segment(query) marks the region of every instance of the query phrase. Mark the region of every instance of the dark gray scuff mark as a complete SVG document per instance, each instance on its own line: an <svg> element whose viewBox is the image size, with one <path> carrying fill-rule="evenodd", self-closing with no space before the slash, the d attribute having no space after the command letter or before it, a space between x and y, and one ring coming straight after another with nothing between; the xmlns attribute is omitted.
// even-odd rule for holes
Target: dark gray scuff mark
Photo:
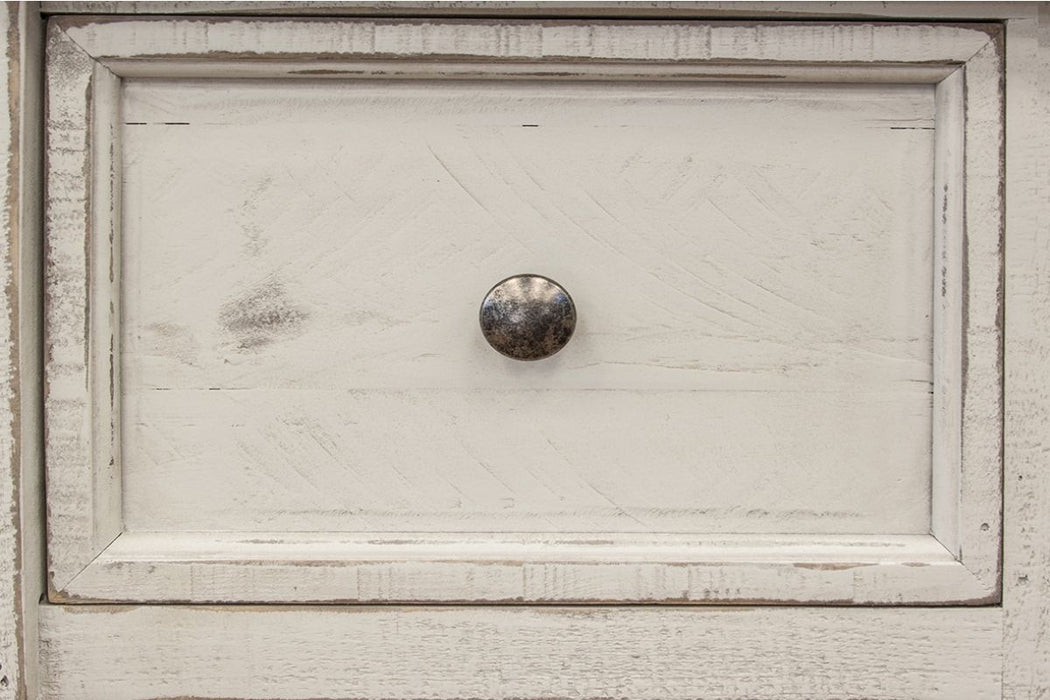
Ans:
<svg viewBox="0 0 1050 700"><path fill-rule="evenodd" d="M145 326L142 340L144 348L151 353L174 358L180 362L189 365L197 365L198 361L199 347L190 329L183 325L167 322L157 322Z"/></svg>
<svg viewBox="0 0 1050 700"><path fill-rule="evenodd" d="M252 351L279 340L294 338L301 334L303 326L309 317L309 313L293 304L286 296L284 286L279 280L271 278L223 304L220 310L218 320L224 331L232 337L239 351Z"/></svg>

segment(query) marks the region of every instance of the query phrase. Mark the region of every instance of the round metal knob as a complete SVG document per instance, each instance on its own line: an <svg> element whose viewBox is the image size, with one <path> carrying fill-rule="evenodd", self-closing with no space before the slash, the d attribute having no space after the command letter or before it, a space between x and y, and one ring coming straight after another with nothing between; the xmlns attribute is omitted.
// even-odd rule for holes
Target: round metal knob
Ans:
<svg viewBox="0 0 1050 700"><path fill-rule="evenodd" d="M508 278L495 285L485 296L479 313L482 332L490 345L504 356L519 360L539 360L555 354L567 344L575 329L576 313L573 301L566 290L551 279L538 275L524 274Z"/></svg>

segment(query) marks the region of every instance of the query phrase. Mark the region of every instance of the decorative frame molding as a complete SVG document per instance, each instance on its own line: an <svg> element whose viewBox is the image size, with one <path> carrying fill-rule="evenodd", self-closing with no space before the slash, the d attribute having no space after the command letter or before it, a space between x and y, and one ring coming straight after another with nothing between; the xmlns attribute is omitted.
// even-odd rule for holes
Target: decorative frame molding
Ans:
<svg viewBox="0 0 1050 700"><path fill-rule="evenodd" d="M820 23L645 23L553 21L424 21L69 18L52 19L48 34L45 293L49 599L54 602L315 603L378 602L633 603L993 604L1000 600L1002 408L1003 72L1001 25L875 25ZM775 68L784 81L928 83L936 85L936 257L934 325L934 433L931 535L925 536L626 537L599 546L568 538L356 538L347 534L247 537L231 533L125 533L121 515L119 310L120 290L120 93L124 77L301 77L304 55L315 79L321 69L343 78L511 78L520 74L551 79L732 80Z"/></svg>

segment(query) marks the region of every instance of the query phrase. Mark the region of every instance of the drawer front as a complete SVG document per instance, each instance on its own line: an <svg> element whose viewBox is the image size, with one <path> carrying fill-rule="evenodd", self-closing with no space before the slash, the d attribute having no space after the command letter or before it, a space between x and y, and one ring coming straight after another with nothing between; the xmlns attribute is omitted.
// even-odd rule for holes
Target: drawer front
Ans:
<svg viewBox="0 0 1050 700"><path fill-rule="evenodd" d="M997 600L1000 521L1000 57L995 29L977 26L490 23L185 20L57 21L49 40L48 451L52 596L67 601L395 602L404 601L979 603ZM557 355L531 363L508 359L489 347L478 325L478 305L494 283L521 272L557 279L576 303L576 333ZM581 54L580 32L604 36Z"/></svg>

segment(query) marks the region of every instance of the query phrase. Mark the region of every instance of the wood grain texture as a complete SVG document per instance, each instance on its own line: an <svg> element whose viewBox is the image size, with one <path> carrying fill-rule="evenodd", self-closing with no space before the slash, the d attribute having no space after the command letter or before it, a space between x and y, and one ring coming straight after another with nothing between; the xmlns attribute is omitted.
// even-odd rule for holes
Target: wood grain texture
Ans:
<svg viewBox="0 0 1050 700"><path fill-rule="evenodd" d="M992 20L1027 16L1027 11L1020 2L983 2L979 4L964 2L732 2L659 1L641 2L515 1L439 1L431 0L380 2L363 0L330 2L316 1L187 2L181 1L119 2L96 0L79 2L75 1L52 0L41 3L43 12L50 14L118 14L279 15L451 17L459 16L484 17L558 17L688 19L748 18L763 19L917 19L977 19Z"/></svg>
<svg viewBox="0 0 1050 700"><path fill-rule="evenodd" d="M1038 16L1009 23L1007 115L1007 244L1006 386L1004 566L1004 699L1050 698L1050 460L1047 447L1050 398L1047 381L1050 372L1050 138L1044 125L1050 120L1050 12L1045 4L1040 6Z"/></svg>
<svg viewBox="0 0 1050 700"><path fill-rule="evenodd" d="M933 698L978 700L1000 697L1001 610L685 609L600 608L596 609L386 608L282 609L238 608L118 607L83 610L47 606L43 612L45 682L41 697L70 700L195 697L224 698L654 698Z"/></svg>
<svg viewBox="0 0 1050 700"><path fill-rule="evenodd" d="M43 591L43 485L40 467L40 437L42 426L39 391L40 368L41 291L37 273L41 262L40 219L41 100L42 34L36 3L6 3L0 10L0 89L5 109L0 110L0 317L0 512L0 675L0 699L28 698L35 687L37 635L36 605Z"/></svg>
<svg viewBox="0 0 1050 700"><path fill-rule="evenodd" d="M928 61L942 63L964 63L986 44L996 25L880 25L852 25L829 23L739 25L735 23L607 23L502 21L458 22L454 20L429 22L301 20L270 21L217 18L204 22L177 19L167 22L120 18L84 18L70 17L54 19L80 47L105 64L133 57L160 59L167 56L253 59L308 56L317 58L390 57L484 57L499 59L571 58L575 60L710 61L917 63Z"/></svg>
<svg viewBox="0 0 1050 700"><path fill-rule="evenodd" d="M10 109L0 111L0 228L2 234L0 241L0 396L0 499L0 517L4 518L0 531L0 616L5 620L0 626L0 699L15 699L23 682L22 671L24 654L23 639L22 581L20 539L21 526L19 489L20 485L19 420L20 389L19 385L18 262L19 212L19 118L21 114L18 90L21 55L18 8L12 4L0 9L0 37L3 49L0 53L0 91Z"/></svg>
<svg viewBox="0 0 1050 700"><path fill-rule="evenodd" d="M697 537L611 533L552 537L473 533L469 535L431 535L415 533L347 536L336 533L295 534L261 533L219 533L124 533L70 584L70 601L219 603L223 602L344 602L479 601L518 604L570 601L591 604L619 601L674 603L754 603L919 604L929 601L986 604L990 592L931 536L752 536Z"/></svg>
<svg viewBox="0 0 1050 700"><path fill-rule="evenodd" d="M19 234L17 248L19 259L19 381L21 388L19 450L21 461L19 492L21 512L20 538L23 665L19 691L27 698L34 697L38 682L38 604L46 593L45 504L43 465L43 400L40 388L43 383L43 238L41 234L43 227L43 123L44 23L38 15L36 3L19 3L19 40L21 51L21 70L18 81L20 118L19 139Z"/></svg>
<svg viewBox="0 0 1050 700"><path fill-rule="evenodd" d="M965 105L967 156L978 173L997 153L998 54L991 27L642 25L271 22L103 22L66 19L59 22L73 56L88 47L90 97L81 120L92 201L88 255L67 269L89 289L83 338L88 389L73 418L88 418L94 467L90 504L76 488L53 501L74 514L101 513L119 528L117 397L124 397L127 523L131 528L339 531L477 531L923 533L930 527L929 415L932 212L933 93L923 86L766 86L761 111L749 86L537 83L352 83L314 82L259 84L129 81L118 110L115 71L160 57L220 58L297 57L308 45L322 57L407 55L635 59L659 72L664 61L719 60L846 62L973 60L974 101ZM594 338L605 337L556 375L482 369L494 359L446 320L451 301L492 284L479 265L458 265L478 252L499 262L592 260L578 288L620 303L594 308ZM983 271L948 303L993 326L973 344L968 362L982 369L961 390L996 402L999 230L991 225L998 189L966 192L975 235L952 247L944 265L957 272L967 257ZM998 424L978 415L962 427L963 457L960 536L994 544L999 521L978 499L996 500L998 462L981 458L998 444ZM876 596L868 583L837 601L987 601L995 585L997 550L984 545L963 557L981 584L954 589L916 566L913 581ZM686 156L732 165L709 182L664 182L698 124L708 141ZM884 458L898 473L873 465L861 472L883 479L862 489L834 475L859 456ZM129 232L118 255L110 211L119 211L113 161L124 166ZM236 149L264 142L286 173L255 172ZM113 319L123 314L124 392L114 369ZM650 589L570 583L555 590L596 590L586 600L618 599L617 591ZM682 460L698 444L714 447L713 476ZM732 478L703 500L718 473L768 488L730 494ZM605 172L618 172L627 189L578 188ZM714 331L674 333L686 291L689 318ZM510 403L525 433L486 422ZM346 221L369 221L385 245L370 248L368 231L344 233ZM819 233L828 225L865 248L862 256ZM658 252L673 248L705 262L699 272ZM692 348L714 338L710 366L696 365ZM675 478L648 479L638 453ZM755 137L787 124L791 137L768 143ZM296 162L332 164L333 172L294 172ZM631 431L632 427L664 412L661 430ZM332 112L351 117L355 130L333 128ZM798 180L799 163L816 163L813 181ZM403 356L414 344L455 350ZM610 362L595 351L610 344L626 360ZM97 542L76 552L102 566ZM424 215L434 237L409 236ZM55 156L56 181L77 167ZM96 570L76 579L100 591ZM706 190L710 211L688 208ZM122 109L124 139L109 136ZM221 235L225 229L247 231L245 243ZM527 587L510 598L547 599ZM644 331L666 312L658 338ZM772 577L767 600L785 600ZM809 500L785 499L785 482ZM397 173L412 173L409 185L392 186ZM808 255L776 255L788 243ZM112 286L124 278L121 310ZM63 600L81 593L58 585ZM504 597L500 585L479 598ZM256 219L221 223L236 213ZM190 599L219 599L205 590Z"/></svg>
<svg viewBox="0 0 1050 700"><path fill-rule="evenodd" d="M925 533L929 526L928 397L909 402L891 394L747 393L588 391L334 391L298 390L188 391L175 389L127 397L128 425L126 510L130 530L349 531L698 532ZM895 446L859 459L855 448L880 444L880 440ZM755 422L744 424L730 417L739 412ZM855 474L850 480L839 479L844 470ZM852 440L839 440L844 429Z"/></svg>
<svg viewBox="0 0 1050 700"><path fill-rule="evenodd" d="M932 159L931 87L717 87L520 83L209 83L128 82L124 90L126 227L122 358L125 387L125 522L128 529L749 532L928 532ZM581 328L571 347L551 363L521 367L492 354L477 331L477 304L489 285L517 269L539 270L569 285L581 308ZM848 488L827 489L844 471L852 474ZM267 159L251 155L266 143Z"/></svg>
<svg viewBox="0 0 1050 700"><path fill-rule="evenodd" d="M938 83L936 90L936 127L934 189L934 248L932 262L935 281L933 299L933 334L940 340L933 345L933 409L931 453L934 464L954 465L950 468L932 470L931 531L951 552L959 552L959 503L960 469L956 467L962 463L963 426L962 413L964 328L963 323L964 272L965 240L965 213L966 85L964 68L958 70Z"/></svg>
<svg viewBox="0 0 1050 700"><path fill-rule="evenodd" d="M109 303L114 268L107 263L114 240L110 164L116 162L110 147L117 124L114 113L116 78L52 26L48 34L46 153L47 202L45 216L46 263L45 272L46 357L45 408L47 419L46 445L50 527L48 553L52 584L61 587L121 532L119 462L113 447L119 435L113 428L115 417L111 405L117 381L112 319L118 308Z"/></svg>
<svg viewBox="0 0 1050 700"><path fill-rule="evenodd" d="M573 650L581 661L596 657L597 679L565 654L556 655L525 684L511 646L521 629L500 628L505 634L481 638L489 644L468 657L435 656L445 667L409 668L418 651L437 639L455 649L457 637L435 635L433 625L414 635L388 620L389 636L365 650L367 680L376 691L399 697L465 697L455 682L477 695L499 697L508 677L523 697L608 695L637 690L631 695L677 696L659 685L669 678L680 696L763 697L999 697L995 670L982 664L1001 657L1005 681L1004 698L1046 698L1050 684L1047 656L1048 543L1045 441L1046 309L1042 267L1047 260L1046 221L1039 216L1048 201L1045 139L1046 105L1036 95L1046 93L1047 47L1036 64L1036 33L1011 22L1008 46L1008 181L1007 387L1005 609L1007 619L1004 655L994 632L977 622L993 611L904 611L905 618L872 618L858 636L848 616L857 611L800 611L828 616L824 635L833 645L811 644L814 627L797 618L781 627L764 620L757 638L723 633L724 627L707 627L715 636L702 645L661 645L656 639L680 640L683 626L635 627L635 639L616 633L608 614L565 611L565 616L594 622ZM238 609L102 609L97 614L48 607L47 638L66 642L50 646L47 697L173 697L200 696L305 697L310 682L329 682L348 672L343 658L333 659L331 638L344 643L346 634L308 618L300 624L316 627L315 646L299 644L306 638L291 621L300 611L288 609L270 630L240 626ZM794 13L896 17L981 17L1030 16L1035 3L843 3L796 4L647 3L611 12L696 13L754 13L768 17ZM380 7L374 3L306 4L296 11L418 13L432 2ZM63 12L149 12L152 8L138 3L44 3ZM244 11L244 6L205 7L204 3L164 3L165 12ZM99 634L98 620L117 610L125 614L120 634ZM405 677L431 678L444 672L444 690L422 691ZM387 668L400 669L400 692L380 684ZM732 662L751 653L747 644L762 654L746 673ZM443 11L479 13L491 10L457 2ZM284 3L252 4L260 12L290 12ZM606 7L591 4L548 11L605 12ZM563 627L543 649L564 649ZM113 665L110 650L126 650L127 664ZM299 652L279 657L265 652L270 645ZM492 3L492 12L536 11ZM211 616L211 622L195 632L195 615ZM641 638L652 652L632 659ZM407 650L379 659L371 655L382 649ZM953 616L931 626L929 614ZM801 657L814 659L811 666L795 663ZM290 658L297 662L284 666L273 659ZM327 677L318 681L318 658ZM120 675L110 682L103 671ZM844 654L853 661L838 665ZM489 611L494 621L504 613Z"/></svg>
<svg viewBox="0 0 1050 700"><path fill-rule="evenodd" d="M962 439L959 484L958 555L965 565L989 588L999 588L1001 555L1003 373L1003 214L1004 153L1002 36L998 34L966 63L965 247L961 386Z"/></svg>

